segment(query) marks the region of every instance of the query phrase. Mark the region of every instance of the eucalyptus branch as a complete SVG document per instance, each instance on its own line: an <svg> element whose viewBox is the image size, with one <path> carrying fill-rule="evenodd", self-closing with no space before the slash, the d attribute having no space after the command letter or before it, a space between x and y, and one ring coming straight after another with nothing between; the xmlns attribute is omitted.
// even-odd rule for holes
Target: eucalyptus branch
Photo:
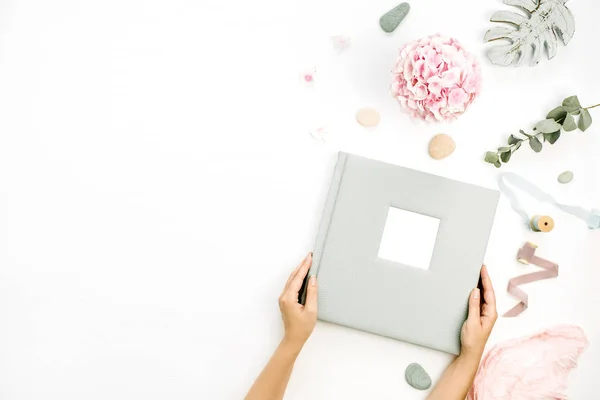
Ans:
<svg viewBox="0 0 600 400"><path fill-rule="evenodd" d="M496 151L488 151L485 156L484 160L489 163L494 164L497 168L501 167L502 163L508 163L511 158L512 154L518 150L524 142L528 142L531 148L536 152L540 152L543 148L542 142L549 142L552 146L560 137L562 131L568 132L578 129L583 132L588 129L592 122L591 115L588 110L600 106L600 103L589 107L582 107L579 102L577 96L570 96L563 101L561 106L557 107L548 113L545 119L536 123L533 129L534 133L529 134L520 129L518 133L522 136L512 135L508 138L508 146L499 147ZM575 115L579 115L578 123L575 120Z"/></svg>

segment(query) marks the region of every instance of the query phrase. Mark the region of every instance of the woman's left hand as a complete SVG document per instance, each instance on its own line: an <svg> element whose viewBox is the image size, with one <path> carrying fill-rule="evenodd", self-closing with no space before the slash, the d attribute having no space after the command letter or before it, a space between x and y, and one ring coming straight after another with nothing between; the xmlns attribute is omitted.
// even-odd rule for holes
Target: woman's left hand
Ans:
<svg viewBox="0 0 600 400"><path fill-rule="evenodd" d="M300 349L308 339L313 331L316 324L317 316L317 283L316 276L311 276L308 281L305 305L301 305L298 301L299 293L305 278L312 264L312 253L309 253L306 257L296 268L290 276L279 298L279 304L285 328L284 342Z"/></svg>

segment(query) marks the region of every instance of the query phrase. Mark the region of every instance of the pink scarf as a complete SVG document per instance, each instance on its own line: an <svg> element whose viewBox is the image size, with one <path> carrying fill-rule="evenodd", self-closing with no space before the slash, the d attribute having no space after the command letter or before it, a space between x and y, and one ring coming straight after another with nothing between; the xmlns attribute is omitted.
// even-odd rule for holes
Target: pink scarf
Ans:
<svg viewBox="0 0 600 400"><path fill-rule="evenodd" d="M480 365L472 388L468 395L468 400L534 400L547 399L560 400L567 399L566 391L566 381L570 370L576 367L576 362L587 346L588 342L584 332L580 327L569 325L561 325L543 331L531 336L509 340L493 347L485 356Z"/></svg>

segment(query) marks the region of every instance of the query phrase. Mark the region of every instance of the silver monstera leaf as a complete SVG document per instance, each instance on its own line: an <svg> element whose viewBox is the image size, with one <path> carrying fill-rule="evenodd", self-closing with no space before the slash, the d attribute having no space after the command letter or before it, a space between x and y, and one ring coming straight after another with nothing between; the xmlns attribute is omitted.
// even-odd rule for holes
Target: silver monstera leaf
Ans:
<svg viewBox="0 0 600 400"><path fill-rule="evenodd" d="M511 43L492 47L488 52L488 56L493 64L505 66L522 66L528 58L531 65L536 65L539 61L545 46L549 60L556 55L559 39L566 45L574 35L575 23L572 13L565 5L567 0L502 0L505 4L520 8L524 14L507 11L497 11L491 18L491 22L503 22L511 26L496 26L485 33L484 42L489 42L504 39Z"/></svg>

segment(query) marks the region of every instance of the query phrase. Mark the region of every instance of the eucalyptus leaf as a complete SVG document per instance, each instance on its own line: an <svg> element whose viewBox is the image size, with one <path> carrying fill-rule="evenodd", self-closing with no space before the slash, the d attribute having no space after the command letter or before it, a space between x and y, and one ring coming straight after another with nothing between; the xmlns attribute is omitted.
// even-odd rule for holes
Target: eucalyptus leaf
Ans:
<svg viewBox="0 0 600 400"><path fill-rule="evenodd" d="M562 125L563 125L563 129L568 132L572 131L576 129L577 129L577 125L573 116L569 114L570 115L567 115Z"/></svg>
<svg viewBox="0 0 600 400"><path fill-rule="evenodd" d="M544 134L544 138L551 144L553 144L560 138L561 132L560 130L552 133Z"/></svg>
<svg viewBox="0 0 600 400"><path fill-rule="evenodd" d="M581 115L579 119L579 123L578 125L579 129L583 132L589 128L592 122L592 118L591 115L587 109L582 109L581 111Z"/></svg>
<svg viewBox="0 0 600 400"><path fill-rule="evenodd" d="M536 138L538 137L532 137L529 142L530 146L534 151L538 153L542 150L543 146L541 142Z"/></svg>
<svg viewBox="0 0 600 400"><path fill-rule="evenodd" d="M568 112L572 113L580 109L581 109L581 105L579 101L577 96L570 96L565 99L562 104L567 110Z"/></svg>
<svg viewBox="0 0 600 400"><path fill-rule="evenodd" d="M521 146L522 145L522 141L519 141L515 146L513 152L518 150Z"/></svg>
<svg viewBox="0 0 600 400"><path fill-rule="evenodd" d="M567 108L563 106L559 106L549 112L546 118L549 119L553 119L558 122L564 120L568 113L568 112Z"/></svg>
<svg viewBox="0 0 600 400"><path fill-rule="evenodd" d="M525 136L529 138L533 137L531 136L533 135L530 135L525 132L521 129L518 131Z"/></svg>
<svg viewBox="0 0 600 400"><path fill-rule="evenodd" d="M569 132L579 129L584 132L590 127L593 121L590 109L600 106L600 104L586 108L582 107L577 96L570 96L563 100L562 105L556 107L549 112L545 119L536 123L531 134L526 133L522 128L518 134L511 134L507 140L508 145L498 147L497 151L486 152L485 161L499 168L505 163L509 162L513 154L520 149L524 142L528 142L532 150L537 153L543 150L544 142L554 145L560 138L564 131ZM531 13L530 6L534 4L534 13L550 1L562 2L563 4L568 0L502 0L506 4L516 6ZM506 21L520 27L519 14L507 13L503 15ZM559 37L563 32L555 29L554 33ZM547 47L548 53L555 49ZM523 44L515 47L515 51ZM540 32L541 36L547 32ZM548 16L549 19L557 16ZM546 47L551 45L545 42ZM568 24L567 20L563 21Z"/></svg>
<svg viewBox="0 0 600 400"><path fill-rule="evenodd" d="M561 125L558 123L553 119L549 118L542 121L540 121L535 125L534 129L542 133L551 133L561 129Z"/></svg>
<svg viewBox="0 0 600 400"><path fill-rule="evenodd" d="M494 163L498 162L499 158L498 154L494 152L490 152L488 151L485 156L484 161L494 164Z"/></svg>

